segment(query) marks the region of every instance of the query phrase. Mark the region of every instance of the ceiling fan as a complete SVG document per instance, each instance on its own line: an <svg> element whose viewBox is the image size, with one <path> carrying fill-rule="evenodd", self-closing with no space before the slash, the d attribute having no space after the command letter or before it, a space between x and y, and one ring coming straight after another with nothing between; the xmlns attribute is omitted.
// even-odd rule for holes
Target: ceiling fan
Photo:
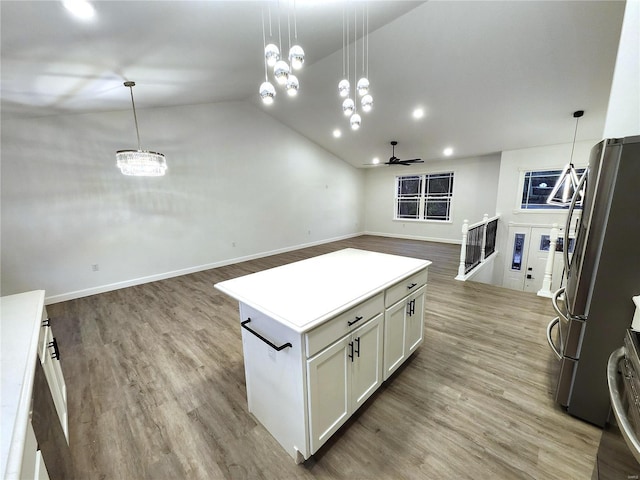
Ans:
<svg viewBox="0 0 640 480"><path fill-rule="evenodd" d="M408 166L415 163L425 163L422 159L417 158L413 159L402 160L395 156L395 146L399 143L396 141L391 141L390 143L392 147L392 155L388 161L383 164L390 165L399 165Z"/></svg>

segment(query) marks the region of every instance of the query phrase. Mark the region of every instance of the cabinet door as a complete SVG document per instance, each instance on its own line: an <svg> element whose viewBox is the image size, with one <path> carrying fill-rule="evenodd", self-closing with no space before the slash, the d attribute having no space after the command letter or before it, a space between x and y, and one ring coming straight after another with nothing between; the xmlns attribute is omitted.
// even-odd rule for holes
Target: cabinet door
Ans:
<svg viewBox="0 0 640 480"><path fill-rule="evenodd" d="M422 293L418 292L410 297L409 303L409 307L406 314L406 355L409 356L422 343L423 337L424 313L424 302L425 294L423 289Z"/></svg>
<svg viewBox="0 0 640 480"><path fill-rule="evenodd" d="M405 331L405 317L408 306L407 298L387 309L385 313L384 324L384 381L403 363L406 356L405 350L406 346Z"/></svg>
<svg viewBox="0 0 640 480"><path fill-rule="evenodd" d="M61 425L68 444L68 429L66 385L60 364L60 360L53 357L54 349L51 345L54 339L51 328L46 329L45 338L47 347L41 362L51 393Z"/></svg>
<svg viewBox="0 0 640 480"><path fill-rule="evenodd" d="M351 361L348 355L352 353L352 344L349 337L345 337L307 361L309 394L309 417L311 454L315 453L320 446L349 418L349 388Z"/></svg>
<svg viewBox="0 0 640 480"><path fill-rule="evenodd" d="M354 357L351 364L352 373L351 378L351 394L352 412L361 406L382 383L382 354L383 350L382 337L383 317L381 313L379 315L352 333L352 340L354 347Z"/></svg>

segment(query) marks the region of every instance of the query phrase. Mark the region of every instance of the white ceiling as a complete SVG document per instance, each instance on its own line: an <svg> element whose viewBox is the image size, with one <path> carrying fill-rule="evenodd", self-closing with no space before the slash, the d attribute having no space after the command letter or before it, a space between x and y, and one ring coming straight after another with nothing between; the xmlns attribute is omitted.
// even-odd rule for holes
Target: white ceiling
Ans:
<svg viewBox="0 0 640 480"><path fill-rule="evenodd" d="M77 21L56 1L0 1L1 29L1 113L33 116L130 109L130 96L122 81L135 80L134 94L138 111L153 107L246 100L339 157L359 167L378 155L384 162L390 155L389 140L399 140L396 155L402 158L422 157L426 160L442 158L443 147L452 146L456 157L476 156L504 150L571 142L576 124L571 112L582 108L586 113L579 123L578 140L601 138L624 9L624 2L530 1L437 1L433 2L369 1L369 78L375 103L373 111L363 115L362 128L354 133L342 113L336 87L342 75L343 12L361 14L366 2L295 1L298 37L308 57L298 76L301 86L298 98L289 98L280 90L272 106L263 106L256 95L264 76L261 14L264 7L270 7L275 34L278 2L228 1L95 1L96 17L91 21ZM288 10L293 23L293 2L280 1L283 43L288 44L286 16ZM413 120L411 111L421 105L427 114L421 121ZM358 69L362 68L362 42L357 41ZM340 127L343 136L335 140L332 131ZM144 114L140 115L140 128L144 133Z"/></svg>

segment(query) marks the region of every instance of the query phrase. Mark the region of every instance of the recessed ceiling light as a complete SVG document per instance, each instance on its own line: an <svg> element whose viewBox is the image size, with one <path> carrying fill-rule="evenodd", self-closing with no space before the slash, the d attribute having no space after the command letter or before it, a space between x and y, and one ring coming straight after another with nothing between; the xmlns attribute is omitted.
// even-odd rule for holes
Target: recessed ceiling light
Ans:
<svg viewBox="0 0 640 480"><path fill-rule="evenodd" d="M333 136L336 138L340 138L342 133L341 134L341 130L337 129L336 128L333 132Z"/></svg>
<svg viewBox="0 0 640 480"><path fill-rule="evenodd" d="M379 164L379 160L380 161L378 157L374 157L372 160L372 164Z"/></svg>
<svg viewBox="0 0 640 480"><path fill-rule="evenodd" d="M423 118L425 113L423 108L417 108L413 111L412 115L414 119L419 119Z"/></svg>
<svg viewBox="0 0 640 480"><path fill-rule="evenodd" d="M64 0L63 4L66 9L76 17L83 20L89 20L95 16L95 10L92 4L85 0Z"/></svg>
<svg viewBox="0 0 640 480"><path fill-rule="evenodd" d="M453 152L453 149L450 147L448 147L443 150L443 155L446 156L451 156Z"/></svg>

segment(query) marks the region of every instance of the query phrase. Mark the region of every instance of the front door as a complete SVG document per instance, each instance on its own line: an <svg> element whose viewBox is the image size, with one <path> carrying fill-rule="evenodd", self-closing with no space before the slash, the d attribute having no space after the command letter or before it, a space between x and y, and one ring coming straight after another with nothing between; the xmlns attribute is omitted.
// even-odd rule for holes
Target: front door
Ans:
<svg viewBox="0 0 640 480"><path fill-rule="evenodd" d="M529 226L509 226L509 243L507 251L509 255L506 266L503 286L517 290L537 293L542 287L549 249L550 228ZM554 259L551 292L559 287L562 279L563 269L563 262L560 244Z"/></svg>
<svg viewBox="0 0 640 480"><path fill-rule="evenodd" d="M548 245L548 241L551 230L547 228L533 227L529 237L528 253L526 266L526 270L524 276L524 285L523 290L528 292L537 293L542 287L547 260L549 252ZM554 261L554 267L557 262Z"/></svg>

